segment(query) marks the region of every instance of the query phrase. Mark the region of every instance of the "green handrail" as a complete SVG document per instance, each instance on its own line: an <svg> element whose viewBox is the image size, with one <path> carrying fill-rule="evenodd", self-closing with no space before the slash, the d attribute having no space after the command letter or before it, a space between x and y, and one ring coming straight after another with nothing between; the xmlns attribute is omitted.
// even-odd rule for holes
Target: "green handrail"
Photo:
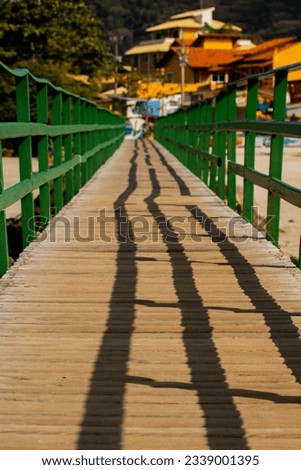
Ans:
<svg viewBox="0 0 301 470"><path fill-rule="evenodd" d="M250 76L228 84L212 96L189 108L182 108L173 114L158 118L155 124L155 138L213 190L221 199L226 200L231 208L236 209L236 175L244 178L243 197L243 216L253 224L254 185L267 189L268 195L266 237L277 246L279 242L280 199L301 208L301 189L290 185L282 181L284 137L301 138L301 123L286 121L286 103L288 80L288 72L301 71L301 62L289 66ZM261 79L273 78L273 114L271 120L261 121L257 118L257 111ZM264 174L255 170L256 149L255 144L256 134L271 136L269 174ZM238 120L236 103L238 90L244 87L246 99L245 119ZM245 137L243 166L236 162L236 140L237 132L243 132ZM301 270L301 242L298 265Z"/></svg>
<svg viewBox="0 0 301 470"><path fill-rule="evenodd" d="M26 69L13 70L0 62L0 73L6 73L15 78L15 86L17 117L17 122L0 122L0 277L6 272L9 266L9 252L5 209L19 200L21 201L22 235L24 249L32 240L35 233L35 217L33 191L39 189L40 219L40 228L44 228L50 220L51 212L57 213L79 190L92 176L99 167L110 157L123 141L124 135L124 119L82 97L55 86L47 80L35 77ZM2 141L8 139L15 142L18 148L20 182L4 190L4 179L2 151ZM32 138L37 139L38 172L33 175L32 166ZM49 167L49 146L52 142L53 166ZM31 115L31 106L34 102L36 109L36 116L34 122ZM51 203L50 188L53 184L54 200L54 208Z"/></svg>

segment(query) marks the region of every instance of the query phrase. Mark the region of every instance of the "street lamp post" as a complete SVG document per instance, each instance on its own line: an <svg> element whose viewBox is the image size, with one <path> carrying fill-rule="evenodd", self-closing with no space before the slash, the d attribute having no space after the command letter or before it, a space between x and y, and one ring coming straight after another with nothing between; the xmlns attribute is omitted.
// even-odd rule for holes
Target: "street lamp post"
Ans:
<svg viewBox="0 0 301 470"><path fill-rule="evenodd" d="M181 104L182 108L184 106L185 98L185 68L189 60L188 55L187 57L188 49L185 49L185 44L183 35L183 31L182 34L182 41L180 50L179 55L179 63L181 70Z"/></svg>
<svg viewBox="0 0 301 470"><path fill-rule="evenodd" d="M114 86L114 94L117 95L118 81L118 57L119 53L118 46L118 38L116 38L115 43L115 52L114 50L115 56L114 55L115 63L115 69Z"/></svg>
<svg viewBox="0 0 301 470"><path fill-rule="evenodd" d="M118 81L118 77L119 63L121 62L121 58L119 55L119 40L122 40L123 38L116 35L111 37L110 38L114 45L114 90L114 94L117 95Z"/></svg>

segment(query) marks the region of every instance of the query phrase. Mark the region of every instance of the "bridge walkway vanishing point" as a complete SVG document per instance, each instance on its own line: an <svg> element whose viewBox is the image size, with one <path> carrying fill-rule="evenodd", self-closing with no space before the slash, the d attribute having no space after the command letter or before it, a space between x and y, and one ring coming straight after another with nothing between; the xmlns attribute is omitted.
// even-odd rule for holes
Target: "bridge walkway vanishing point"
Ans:
<svg viewBox="0 0 301 470"><path fill-rule="evenodd" d="M300 342L301 310L300 271L276 248L264 239L155 141L125 141L120 148L57 216L43 234L25 250L18 261L1 280L0 302L1 342L0 449L301 449L301 347Z"/></svg>

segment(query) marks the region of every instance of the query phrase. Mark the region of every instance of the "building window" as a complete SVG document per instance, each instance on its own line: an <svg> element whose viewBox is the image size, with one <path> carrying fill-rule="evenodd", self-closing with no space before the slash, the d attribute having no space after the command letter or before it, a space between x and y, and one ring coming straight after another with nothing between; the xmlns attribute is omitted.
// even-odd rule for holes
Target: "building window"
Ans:
<svg viewBox="0 0 301 470"><path fill-rule="evenodd" d="M139 64L139 61L138 56L135 56L132 58L133 62L133 66L134 68L138 68Z"/></svg>
<svg viewBox="0 0 301 470"><path fill-rule="evenodd" d="M174 73L173 71L170 71L166 72L166 77L167 83L173 83L174 81Z"/></svg>
<svg viewBox="0 0 301 470"><path fill-rule="evenodd" d="M205 80L204 75L201 70L195 70L194 75L194 79L195 83L201 82Z"/></svg>
<svg viewBox="0 0 301 470"><path fill-rule="evenodd" d="M225 73L221 72L216 72L211 75L211 81L215 83L226 83L227 81L227 75Z"/></svg>
<svg viewBox="0 0 301 470"><path fill-rule="evenodd" d="M156 68L158 63L160 59L160 57L159 53L155 53L154 55L153 53L153 67Z"/></svg>

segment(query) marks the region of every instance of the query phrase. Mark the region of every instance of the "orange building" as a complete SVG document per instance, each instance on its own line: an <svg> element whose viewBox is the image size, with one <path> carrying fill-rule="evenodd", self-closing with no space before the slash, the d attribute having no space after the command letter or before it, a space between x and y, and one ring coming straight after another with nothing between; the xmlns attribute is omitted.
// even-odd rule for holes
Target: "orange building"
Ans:
<svg viewBox="0 0 301 470"><path fill-rule="evenodd" d="M228 69L231 70L230 66L234 67L234 64L239 62L242 56L232 47L231 49L227 47L229 37L221 35L219 47L215 48L209 48L204 37L201 38L206 45L206 47L198 45L198 40L189 47L185 47L185 53L187 60L185 71L184 83L199 83L204 86L208 85L212 90L230 80ZM168 53L167 52L159 64L159 67L164 68L166 77L169 82L181 83L181 68L179 62L179 55L184 52L180 43L175 42Z"/></svg>

